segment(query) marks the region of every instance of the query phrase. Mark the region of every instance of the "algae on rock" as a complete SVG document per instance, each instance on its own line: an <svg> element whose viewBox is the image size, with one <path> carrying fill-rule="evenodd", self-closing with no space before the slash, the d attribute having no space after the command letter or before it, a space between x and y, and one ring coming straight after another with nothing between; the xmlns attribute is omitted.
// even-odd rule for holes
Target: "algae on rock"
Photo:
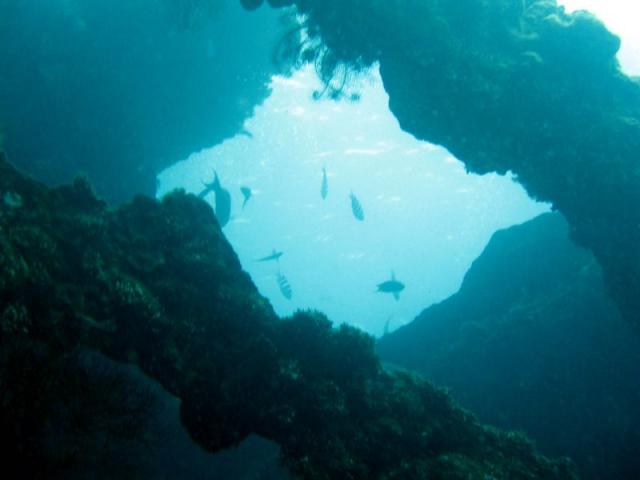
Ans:
<svg viewBox="0 0 640 480"><path fill-rule="evenodd" d="M351 327L335 328L318 312L299 312L291 318L278 320L267 300L260 296L224 237L210 207L195 196L176 191L159 202L142 196L114 211L95 198L84 180L53 190L25 178L0 159L0 191L15 191L24 201L19 209L0 205L0 278L5 279L0 292L3 305L11 306L2 317L0 349L26 341L39 345L51 354L63 355L80 347L95 349L116 360L134 363L181 400L181 420L194 440L211 452L235 446L253 432L281 445L282 461L294 475L309 479L344 478L364 479L443 478L574 479L571 467L566 461L551 461L539 455L525 439L479 425L472 415L456 406L447 394L414 375L384 372L374 352L373 339ZM4 361L0 368L6 372L11 366Z"/></svg>
<svg viewBox="0 0 640 480"><path fill-rule="evenodd" d="M569 220L572 238L592 251L603 268L606 284L627 320L640 327L640 249L640 167L640 84L620 71L615 55L621 42L598 19L583 11L569 15L553 0L454 1L450 0L365 1L361 0L288 0L304 15L307 34L298 52L302 61L314 61L324 80L341 75L345 68L359 70L378 61L382 79L389 98L389 106L403 129L420 139L447 147L472 173L512 172L533 198L551 203Z"/></svg>

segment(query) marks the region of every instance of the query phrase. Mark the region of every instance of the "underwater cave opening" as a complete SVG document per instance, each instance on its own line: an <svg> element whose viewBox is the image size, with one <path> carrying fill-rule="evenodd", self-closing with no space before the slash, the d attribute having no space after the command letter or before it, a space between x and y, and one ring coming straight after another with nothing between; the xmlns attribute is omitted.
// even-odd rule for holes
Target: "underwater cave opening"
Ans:
<svg viewBox="0 0 640 480"><path fill-rule="evenodd" d="M296 71L291 77L273 77L270 96L247 121L241 134L219 145L196 153L160 174L158 196L178 187L197 194L205 191L205 184L212 182L216 171L221 185L231 195L231 216L223 231L262 294L269 298L278 314L287 315L300 308L314 308L323 311L336 323L349 322L376 336L412 321L424 308L456 292L466 271L496 230L525 221L549 209L549 205L533 202L510 175L471 175L446 149L417 140L402 130L388 107L388 98L376 68L357 79L358 100L313 99L322 84L310 67ZM395 302L392 294L376 292L376 285L392 278L392 271L406 287ZM363 209L364 220L360 221L353 214L349 194L353 193ZM274 253L283 252L279 259L257 261ZM204 197L215 207L214 191ZM246 202L241 188L248 187L251 195ZM326 171L326 191L323 199L323 171Z"/></svg>
<svg viewBox="0 0 640 480"><path fill-rule="evenodd" d="M408 323L425 308L456 292L466 271L485 246L494 231L527 220L549 209L549 205L534 202L510 176L468 174L462 164L443 148L420 141L403 131L388 107L388 98L376 67L359 78L357 101L314 99L314 93L323 89L320 81L311 67L297 71L290 78L273 77L270 96L247 121L243 133L217 146L194 154L160 174L158 196L178 186L198 194L216 170L232 197L232 216L224 231L262 294L268 297L280 315L287 315L299 308L318 308L337 323L348 322L376 335ZM622 70L629 75L640 74L640 34L635 26L637 8L625 1L561 0L567 10L587 9L598 16L622 41L618 57ZM390 278L392 270L406 286L397 303L390 294L376 293L376 285ZM362 205L366 220L358 222L352 214L349 197L352 190ZM275 250L284 254L277 262L256 262ZM253 194L243 210L242 186L250 187ZM279 288L284 277L292 292L289 300ZM327 176L327 199L321 195L323 167ZM214 206L214 194L206 197Z"/></svg>

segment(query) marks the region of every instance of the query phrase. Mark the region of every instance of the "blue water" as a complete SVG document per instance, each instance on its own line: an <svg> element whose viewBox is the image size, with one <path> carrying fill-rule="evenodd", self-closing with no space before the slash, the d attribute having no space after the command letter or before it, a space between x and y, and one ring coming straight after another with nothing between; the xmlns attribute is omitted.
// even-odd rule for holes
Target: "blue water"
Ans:
<svg viewBox="0 0 640 480"><path fill-rule="evenodd" d="M282 478L276 463L279 446L254 438L213 458L193 442L199 432L237 423L237 434L206 448L229 447L251 429L277 441L291 426L290 407L329 404L281 443L286 454L313 429L343 427L331 417L343 408L331 387L342 383L370 403L349 402L350 418L379 416L374 390L403 417L408 394L357 386L351 379L366 371L412 369L443 388L482 422L531 435L543 455L572 457L585 479L640 479L639 339L608 294L634 297L622 275L635 258L635 227L634 207L638 197L623 189L637 181L633 153L638 147L626 133L638 125L634 82L617 82L612 46L618 45L597 24L564 17L552 0L459 1L435 0L423 19L413 13L430 2L316 1L328 49L310 50L320 73L340 84L342 64L332 72L332 55L342 53L349 64L345 97L333 101L311 67L273 78L297 60L285 49L301 18L265 5L248 13L238 0L0 0L0 147L19 170L50 186L70 183L77 174L86 175L97 194L115 209L138 194L162 196L178 187L201 196L221 213L226 194L213 195L215 175L233 202L222 229L245 269L281 317L306 308L322 310L333 323L350 323L376 336L397 330L374 344L384 369L372 368L370 344L362 357L357 342L369 342L348 329L332 333L352 340L333 343L322 319L310 316L295 321L270 323L277 335L252 340L252 324L227 324L243 316L226 310L225 299L238 300L234 292L187 314L171 305L181 288L149 288L176 318L147 335L118 295L113 309L99 292L112 279L145 273L157 267L162 238L151 237L138 261L116 259L129 235L116 225L64 213L54 200L33 210L35 217L53 206L64 221L52 236L68 247L53 251L37 230L31 237L30 215L16 215L42 200L10 185L0 192L2 254L35 259L22 291L11 286L21 261L5 261L0 322L1 425L9 460L27 471L45 465L118 477L102 467L151 469L163 478ZM623 40L618 56L623 74L640 75L640 7L626 0L557 0L569 10L590 8ZM531 200L511 175L471 175L446 149L417 140L402 130L391 110L376 64L366 73L359 68L378 57L405 128L446 142L476 169L501 168L511 160L532 192L555 201L559 212L527 222L551 207ZM397 14L409 34L379 42L377 15L346 18L371 6L374 13ZM371 445L387 442L391 464L417 428L397 437L393 411L380 417L395 437L381 440L362 421L353 428L373 433ZM180 399L173 397L138 371L81 348L99 345L113 358L138 363ZM76 220L98 237L108 230L114 246L76 235L62 236ZM518 12L505 26L477 16L483 8ZM314 342L313 367L305 368L307 346L299 334L307 330L326 333ZM117 315L119 325L135 326L132 338L95 327ZM131 446L126 437L107 445L113 424L137 427ZM366 451L370 444L362 435L345 439L345 452ZM83 181L59 195L86 202ZM512 120L518 127L506 147L498 136ZM342 460L341 440L317 442ZM323 388L295 397L316 374ZM454 450L432 465L460 462L465 456ZM144 401L147 386L162 406L157 412ZM501 82L531 75L513 92ZM363 22L363 38L341 34ZM247 367L270 358L268 373ZM314 23L300 38L314 46ZM124 350L119 343L146 346L146 352ZM165 350L164 326L177 340ZM529 7L543 13L535 22L526 18ZM252 401L273 390L283 398ZM484 140L499 142L493 159ZM508 38L519 39L511 46L523 56L511 57ZM465 439L452 429L446 443ZM263 425L282 413L273 431ZM131 414L111 406L137 406ZM110 340L85 343L95 334ZM238 406L256 410L235 416ZM51 260L52 279L42 274ZM213 325L210 338L197 334ZM525 222L492 237L495 231ZM375 291L384 281L388 292ZM444 98L443 90L461 97Z"/></svg>
<svg viewBox="0 0 640 480"><path fill-rule="evenodd" d="M279 314L286 315L299 308L318 308L337 323L348 322L376 335L409 322L427 306L455 294L466 271L495 230L526 221L549 209L549 205L533 202L510 176L466 174L464 166L444 149L418 140L402 131L388 107L388 99L376 70L364 75L355 87L361 95L360 102L311 99L320 84L314 72L308 68L288 78L273 77L271 95L246 123L244 133L213 148L196 153L160 174L158 196L178 187L199 194L217 171L223 185L232 194L232 219L223 230L262 294L268 297ZM390 278L392 270L406 286L397 302L390 294L376 293L376 285ZM353 217L349 195L353 191L364 209L365 221L358 221ZM280 291L276 276L280 272L288 279L293 293L290 301ZM275 249L284 253L278 262L255 262ZM243 210L240 186L249 186L254 193ZM321 197L322 168L327 170L328 192L326 200ZM213 193L206 199L215 206Z"/></svg>

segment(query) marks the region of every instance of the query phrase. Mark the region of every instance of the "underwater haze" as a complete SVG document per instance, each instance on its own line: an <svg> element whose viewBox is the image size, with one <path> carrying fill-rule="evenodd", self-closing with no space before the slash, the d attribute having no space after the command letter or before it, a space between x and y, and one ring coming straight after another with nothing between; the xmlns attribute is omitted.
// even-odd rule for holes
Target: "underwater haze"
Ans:
<svg viewBox="0 0 640 480"><path fill-rule="evenodd" d="M245 480L640 480L640 27L639 0L0 0L0 435L5 471L21 471L21 478Z"/></svg>
<svg viewBox="0 0 640 480"><path fill-rule="evenodd" d="M159 197L178 187L198 195L217 173L224 188L230 192L232 201L231 219L223 230L262 294L268 297L278 313L285 316L300 308L317 308L337 323L347 322L378 336L410 321L425 307L456 292L466 271L496 230L525 221L549 209L549 205L533 202L510 176L467 174L463 165L444 149L418 140L403 131L388 108L388 99L376 69L363 75L356 87L358 100L313 99L313 94L323 87L311 67L294 73L290 78L273 77L271 95L245 124L243 133L215 147L195 154L159 175ZM377 292L376 285L391 279L392 271L405 286L396 302L390 293ZM350 193L354 194L363 207L364 219L360 222L352 213ZM288 279L292 292L290 300L279 290L278 272ZM277 261L256 261L275 251L284 253ZM242 186L249 186L253 193L243 209ZM326 172L326 199L322 197L323 168ZM215 194L205 197L215 207Z"/></svg>
<svg viewBox="0 0 640 480"><path fill-rule="evenodd" d="M388 99L376 68L362 76L353 86L357 98L336 100L313 97L324 88L311 66L288 77L274 76L271 82L271 96L257 109L240 134L216 147L199 152L159 174L158 197L178 187L198 194L217 172L232 197L232 217L224 232L263 295L268 297L280 315L287 315L299 308L318 308L335 321L350 323L376 336L412 321L425 306L441 301L457 291L472 261L479 255L495 230L521 223L549 210L549 205L531 200L510 175L489 174L481 176L466 173L464 165L441 147L417 140L402 130L388 107ZM623 41L617 56L625 73L640 74L640 35L627 1L566 0L560 2L569 12L584 8L598 15ZM390 295L376 293L376 285L391 278L392 272L407 286L396 303ZM352 216L349 195L352 191L363 205L366 220L359 222ZM291 287L291 299L279 290L278 274L284 275ZM284 254L279 262L256 262L275 250ZM249 187L254 194L243 209L241 187ZM322 169L326 169L328 192L325 200L321 197ZM215 207L215 194L206 197Z"/></svg>

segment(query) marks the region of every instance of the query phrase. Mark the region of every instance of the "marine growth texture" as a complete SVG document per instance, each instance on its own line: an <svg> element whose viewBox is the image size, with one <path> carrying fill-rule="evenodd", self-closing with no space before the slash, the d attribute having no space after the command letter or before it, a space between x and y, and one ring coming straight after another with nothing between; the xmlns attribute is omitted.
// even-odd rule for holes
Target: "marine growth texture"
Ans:
<svg viewBox="0 0 640 480"><path fill-rule="evenodd" d="M448 395L412 374L384 372L373 350L373 339L351 326L334 327L322 313L306 311L278 320L267 300L260 296L224 237L210 207L195 196L178 191L159 201L141 196L114 211L94 196L86 180L79 179L72 185L51 189L22 176L0 157L0 347L3 373L20 361L7 355L18 345L33 345L39 358L54 357L82 346L96 349L114 359L135 364L182 400L181 419L194 440L211 452L236 445L253 432L279 443L283 461L292 473L306 479L491 479L575 479L570 466L565 461L552 461L538 455L525 437L480 426L470 414L456 406ZM3 383L5 394L16 386Z"/></svg>

